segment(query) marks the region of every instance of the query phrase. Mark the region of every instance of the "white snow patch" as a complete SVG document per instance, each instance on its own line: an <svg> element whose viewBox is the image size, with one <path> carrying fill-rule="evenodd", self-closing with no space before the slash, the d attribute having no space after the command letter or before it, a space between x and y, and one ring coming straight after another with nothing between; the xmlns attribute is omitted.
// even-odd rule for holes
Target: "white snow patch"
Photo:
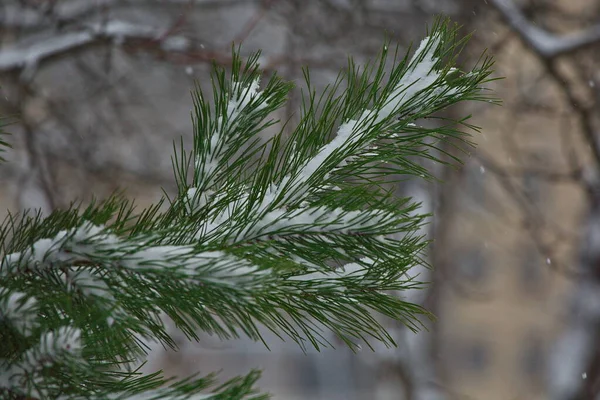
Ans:
<svg viewBox="0 0 600 400"><path fill-rule="evenodd" d="M26 352L23 358L24 369L37 367L39 365L50 366L64 353L68 353L76 355L80 352L82 347L81 342L81 330L68 326L63 326L54 331L47 332L41 336L39 344Z"/></svg>
<svg viewBox="0 0 600 400"><path fill-rule="evenodd" d="M36 308L37 304L36 299L22 292L14 291L9 293L8 289L2 288L0 291L0 296L4 301L0 302L0 319L6 319L20 332L27 337L38 324L36 320L37 316Z"/></svg>

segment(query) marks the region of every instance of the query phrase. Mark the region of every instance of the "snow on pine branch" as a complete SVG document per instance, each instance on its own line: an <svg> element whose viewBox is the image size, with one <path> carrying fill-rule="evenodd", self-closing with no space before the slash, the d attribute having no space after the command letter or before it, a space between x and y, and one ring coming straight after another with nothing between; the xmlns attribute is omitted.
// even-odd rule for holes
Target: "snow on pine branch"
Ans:
<svg viewBox="0 0 600 400"><path fill-rule="evenodd" d="M301 275L294 276L290 278L291 280L302 281L329 281L334 284L336 289L343 291L345 288L339 278L353 277L358 278L362 278L374 264L376 261L369 257L362 257L359 262L355 262L347 263L338 270L325 272L318 269L314 271Z"/></svg>
<svg viewBox="0 0 600 400"><path fill-rule="evenodd" d="M81 337L81 330L68 326L63 326L54 331L47 332L41 336L39 344L25 352L21 365L25 369L30 368L30 370L50 365L56 361L65 354L78 356L82 348Z"/></svg>
<svg viewBox="0 0 600 400"><path fill-rule="evenodd" d="M449 95L454 94L454 90L441 83L441 73L434 68L440 59L434 55L442 44L441 32L437 32L423 40L408 64L408 68L394 88L380 103L379 107L371 110L365 109L357 120L351 119L346 121L339 126L336 137L320 149L317 154L305 162L297 175L286 175L278 185L271 186L266 197L272 199L278 197L285 188L294 188L288 191L284 197L283 203L293 202L304 198L309 187L308 183L326 164L333 157L340 158L339 162L329 171L323 174L323 181L327 179L331 171L349 162L354 158L355 154L368 148L375 149L372 144L378 137L373 135L374 128L389 121L399 110L410 104L412 113L418 112L422 107L422 102L435 96L426 90L431 88L436 95L445 91ZM355 143L362 143L362 148L354 149Z"/></svg>
<svg viewBox="0 0 600 400"><path fill-rule="evenodd" d="M35 298L21 292L15 291L10 291L5 288L0 288L0 321L7 322L14 327L24 336L29 336L32 330L38 326L37 315L37 302Z"/></svg>
<svg viewBox="0 0 600 400"><path fill-rule="evenodd" d="M0 359L0 390L6 389L28 394L36 398L44 398L48 397L47 390L41 384L43 380L42 375L43 369L61 363L72 361L83 362L81 355L82 346L81 339L81 330L70 326L64 326L42 334L38 344L29 349L15 362L10 362Z"/></svg>
<svg viewBox="0 0 600 400"><path fill-rule="evenodd" d="M373 216L380 223L397 218L397 214L389 213L385 218L382 210L373 210L365 212L349 211L340 208L330 209L303 207L290 212L286 207L280 207L304 199L316 177L327 164L330 168L318 181L325 182L332 171L344 165L366 149L372 150L370 154L376 155L377 148L372 144L378 137L372 133L375 127L387 122L403 107L410 103L415 113L420 105L420 98L431 96L427 89L432 87L437 93L448 88L441 83L441 73L434 68L440 59L434 55L442 44L441 33L437 32L423 40L408 64L407 69L395 86L379 104L379 108L364 110L359 118L346 121L339 126L336 136L300 167L298 173L285 175L279 183L271 183L264 194L260 203L254 209L255 220L251 226L234 230L223 230L224 226L231 222L232 210L239 210L248 198L248 193L239 194L197 231L196 239L222 239L224 234L235 241L251 239L259 235L275 235L284 231L300 227L317 232L347 232L354 229L374 229L373 225L349 224L362 215L366 220ZM197 164L205 177L213 173L218 164L218 154L223 151L226 137L222 129L217 129L211 138L209 155L206 162ZM213 204L228 197L224 190L214 198L215 192L210 189L200 194L197 187L190 187L184 200L189 212L202 208L213 200ZM231 120L230 116L235 116L259 95L257 79L240 91L245 95L242 99L230 99L227 106L227 121ZM233 83L234 94L240 89L239 83ZM222 127L221 117L218 117L217 127ZM337 165L327 162L335 157ZM327 186L316 184L317 189ZM356 150L357 142L362 145ZM298 145L292 141L291 146ZM302 200L304 206L309 204Z"/></svg>
<svg viewBox="0 0 600 400"><path fill-rule="evenodd" d="M359 210L346 210L341 207L332 208L323 206L309 206L290 209L272 207L273 199L265 196L262 201L254 210L253 222L243 225L235 222L233 210L239 210L244 206L248 195L242 194L199 227L194 239L206 243L226 239L230 244L258 239L262 237L271 237L316 234L341 234L366 233L370 232L379 235L386 233L395 233L405 229L399 217L399 210L393 212L381 209ZM200 205L204 205L205 201L199 202L192 197L187 201ZM215 197L215 201L228 196L224 192ZM197 196L196 191L191 191L192 196Z"/></svg>
<svg viewBox="0 0 600 400"><path fill-rule="evenodd" d="M195 282L201 281L229 285L242 281L248 285L249 278L258 279L266 273L247 261L221 251L198 251L192 246L155 246L123 240L113 234L104 232L102 228L87 222L80 227L69 231L63 230L51 239L40 239L24 252L5 255L0 266L0 277L7 277L33 271L42 271L67 265L81 266L85 265L104 269L110 272L111 268L126 268L133 271L154 273L175 272ZM97 295L109 289L103 281L89 270L85 272L69 270L61 271L67 284L72 285L79 282L86 293Z"/></svg>
<svg viewBox="0 0 600 400"><path fill-rule="evenodd" d="M205 151L196 156L196 170L201 180L205 183L206 187L210 187L214 182L215 173L219 166L224 161L228 161L222 159L224 155L227 151L232 138L232 133L239 125L244 114L248 114L255 113L264 109L268 106L268 99L262 98L259 88L260 84L260 80L256 77L249 85L245 85L241 82L232 82L231 89L231 96L226 99L225 114L216 117L216 121L210 133L210 139L207 143ZM217 109L217 114L221 111Z"/></svg>
<svg viewBox="0 0 600 400"><path fill-rule="evenodd" d="M67 291L78 291L86 297L94 296L114 301L114 297L111 293L110 289L106 282L91 271L84 267L62 267L60 278L65 284Z"/></svg>
<svg viewBox="0 0 600 400"><path fill-rule="evenodd" d="M379 233L390 225L398 225L397 214L381 210L347 211L339 207L334 209L323 207L307 207L288 211L280 208L267 213L256 223L242 230L235 240L250 240L260 236L273 235L324 233L350 234L354 232L375 231Z"/></svg>

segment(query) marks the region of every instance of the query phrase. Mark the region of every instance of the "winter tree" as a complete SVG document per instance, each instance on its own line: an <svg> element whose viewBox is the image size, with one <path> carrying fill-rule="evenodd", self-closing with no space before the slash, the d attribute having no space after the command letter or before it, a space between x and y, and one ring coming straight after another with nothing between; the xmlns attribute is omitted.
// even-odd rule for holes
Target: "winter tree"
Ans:
<svg viewBox="0 0 600 400"><path fill-rule="evenodd" d="M449 142L465 151L470 145L468 117L457 120L444 120L438 128L424 128L419 122L460 101L491 100L484 86L490 79L492 61L486 57L465 73L453 66L464 41L450 22L439 20L412 54L402 56L385 44L377 61L360 67L350 59L346 70L322 94L315 93L306 69L299 123L287 138L282 131L264 142L256 135L267 127L281 126L271 115L284 105L293 85L272 74L263 85L258 53L244 60L235 50L230 70L214 66L212 97L197 88L193 91L194 140L190 150L182 143L174 145L173 168L178 190L176 197L168 196L144 211L119 194L86 206L75 203L68 210L56 210L46 217L37 211L11 215L0 225L0 341L0 392L5 399L257 399L266 397L256 389L258 371L218 384L216 375L172 380L160 373L141 375L138 368L150 340L175 349L176 343L163 325L165 315L191 340L201 331L225 340L243 335L261 342L260 329L268 329L284 340L294 340L301 348L331 346L336 338L354 350L378 342L396 345L381 323L383 316L401 322L415 332L421 328L419 317L430 315L425 309L402 298L403 291L424 286L409 270L426 262L423 255L428 243L419 233L428 216L418 214L419 205L409 198L395 198L381 184L390 177L436 179L418 160L427 159L454 166L461 161L454 156L440 157L440 143Z"/></svg>

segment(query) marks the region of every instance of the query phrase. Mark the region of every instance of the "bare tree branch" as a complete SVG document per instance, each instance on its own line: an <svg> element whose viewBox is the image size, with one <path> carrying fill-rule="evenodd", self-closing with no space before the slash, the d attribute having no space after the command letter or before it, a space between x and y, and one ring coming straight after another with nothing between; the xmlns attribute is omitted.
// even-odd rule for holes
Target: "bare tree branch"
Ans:
<svg viewBox="0 0 600 400"><path fill-rule="evenodd" d="M58 34L49 38L31 44L17 43L0 51L0 71L4 72L25 67L35 66L44 59L59 55L87 45L93 44L99 41L109 39L120 41L130 39L138 39L155 40L159 38L162 32L154 28L116 20L101 24L91 24L88 29L83 31Z"/></svg>
<svg viewBox="0 0 600 400"><path fill-rule="evenodd" d="M579 114L579 121L584 139L590 146L596 166L600 169L600 140L593 127L592 120L593 110L588 106L583 105L576 95L574 90L553 62L557 56L566 54L592 44L600 43L600 24L583 33L560 37L549 33L531 24L511 0L490 0L491 4L497 9L506 21L519 35L522 41L527 44L545 65L547 70L553 77L557 84L561 86L563 92L572 106L573 111Z"/></svg>
<svg viewBox="0 0 600 400"><path fill-rule="evenodd" d="M0 27L10 29L35 29L46 28L54 24L80 20L104 8L131 5L182 6L202 6L203 8L212 7L225 7L240 4L247 4L249 0L98 0L90 1L72 0L70 1L62 1L55 5L50 12L23 7L16 4L9 4L4 6L0 13Z"/></svg>
<svg viewBox="0 0 600 400"><path fill-rule="evenodd" d="M252 18L247 21L247 22L238 33L233 40L234 43L240 43L244 41L256 27L260 21L264 18L267 12L271 6L274 0L264 0L259 9Z"/></svg>
<svg viewBox="0 0 600 400"><path fill-rule="evenodd" d="M518 7L510 0L488 0L502 15L507 22L535 52L546 59L552 59L565 54L571 53L582 48L595 44L600 43L600 24L594 26L583 31L563 36L559 36L546 31L536 26L529 22Z"/></svg>

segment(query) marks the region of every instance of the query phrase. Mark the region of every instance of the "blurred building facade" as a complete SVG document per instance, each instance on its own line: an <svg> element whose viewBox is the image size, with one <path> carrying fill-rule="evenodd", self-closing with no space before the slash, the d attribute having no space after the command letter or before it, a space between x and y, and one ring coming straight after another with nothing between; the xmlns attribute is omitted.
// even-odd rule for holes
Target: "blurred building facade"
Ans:
<svg viewBox="0 0 600 400"><path fill-rule="evenodd" d="M475 153L461 174L455 177L452 204L449 209L454 211L445 222L451 226L444 229L439 262L436 267L446 271L449 278L444 286L440 309L441 364L444 376L454 392L467 398L492 400L553 398L548 390L550 358L556 340L565 326L564 315L569 313L569 298L580 257L581 227L586 217L586 202L584 190L576 175L584 172L591 153L578 130L578 121L569 100L561 90L561 85L547 75L547 66L506 25L494 12L475 19L476 39L486 43L495 59L498 74L507 78L492 85L503 102L503 107L473 107L474 123L482 127ZM598 4L592 0L546 2L517 2L536 26L558 34L567 34L582 29L598 18ZM578 64L598 65L593 56L581 52L558 59L559 66L570 76L577 91L594 87L599 76L580 68ZM581 371L581 380L586 378L585 371Z"/></svg>

